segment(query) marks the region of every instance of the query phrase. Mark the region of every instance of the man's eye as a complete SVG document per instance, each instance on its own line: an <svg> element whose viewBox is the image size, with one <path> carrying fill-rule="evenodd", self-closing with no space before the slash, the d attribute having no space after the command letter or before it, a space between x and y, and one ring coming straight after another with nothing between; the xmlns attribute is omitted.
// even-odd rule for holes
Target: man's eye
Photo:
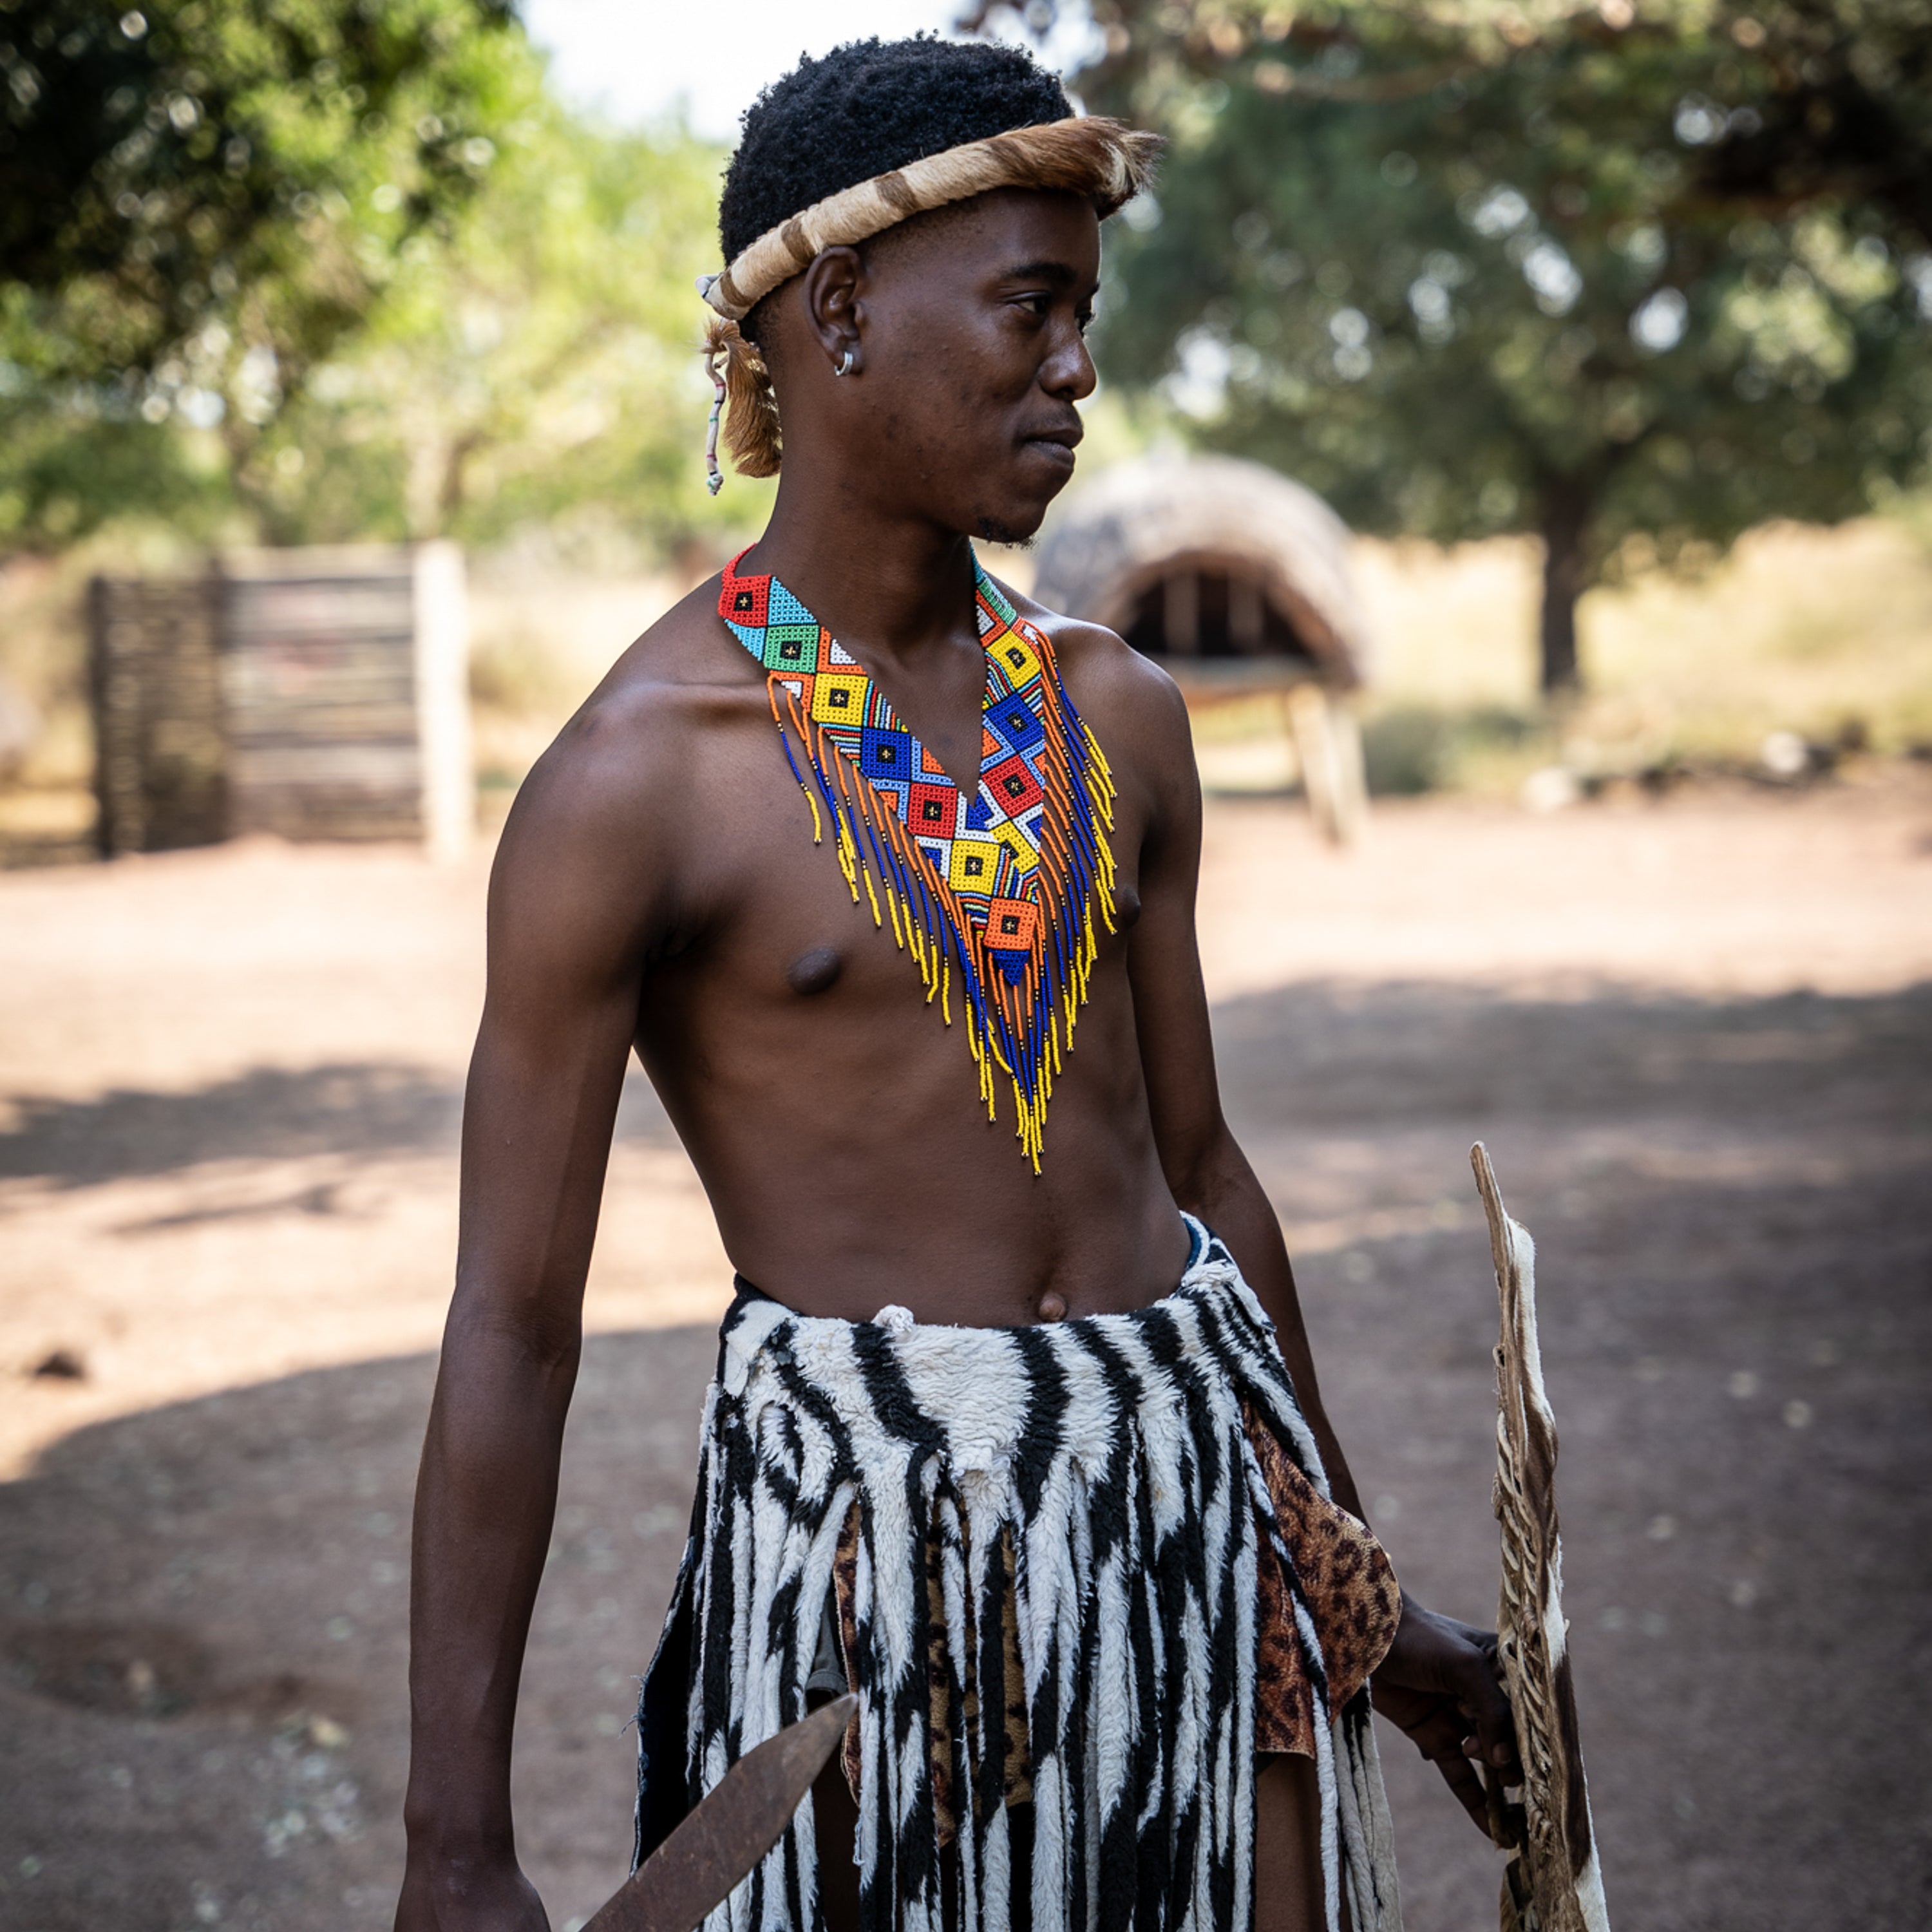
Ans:
<svg viewBox="0 0 1932 1932"><path fill-rule="evenodd" d="M1084 335L1088 331L1094 320L1094 311L1090 308L1080 310L1076 315L1076 325L1080 332Z"/></svg>

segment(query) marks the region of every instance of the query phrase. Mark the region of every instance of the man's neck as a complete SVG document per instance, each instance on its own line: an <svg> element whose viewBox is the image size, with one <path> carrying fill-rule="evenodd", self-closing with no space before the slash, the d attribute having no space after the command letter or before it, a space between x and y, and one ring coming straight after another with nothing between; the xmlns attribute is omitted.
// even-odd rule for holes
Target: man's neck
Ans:
<svg viewBox="0 0 1932 1932"><path fill-rule="evenodd" d="M896 664L916 678L931 652L976 641L972 550L968 538L920 517L885 508L842 479L814 476L802 465L783 471L772 518L740 569L778 577L836 638L875 663Z"/></svg>

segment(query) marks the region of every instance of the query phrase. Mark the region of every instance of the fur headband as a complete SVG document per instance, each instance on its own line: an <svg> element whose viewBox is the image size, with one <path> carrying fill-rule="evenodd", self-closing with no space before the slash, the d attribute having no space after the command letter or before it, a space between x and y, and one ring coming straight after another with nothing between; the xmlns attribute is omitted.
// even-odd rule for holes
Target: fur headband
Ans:
<svg viewBox="0 0 1932 1932"><path fill-rule="evenodd" d="M750 243L721 273L699 278L698 292L718 314L706 335L706 365L717 389L706 451L709 488L715 494L722 482L715 454L720 426L740 472L757 477L778 473L781 450L777 408L762 358L736 326L764 296L801 272L824 249L863 242L915 215L1003 188L1067 191L1088 196L1105 219L1149 183L1162 139L1108 118L1081 116L1010 130L922 158L826 196Z"/></svg>
<svg viewBox="0 0 1932 1932"><path fill-rule="evenodd" d="M825 248L861 242L914 215L1001 188L1066 190L1091 196L1102 218L1112 214L1148 182L1160 139L1108 118L1077 117L1017 129L946 150L828 196L750 243L722 273L700 279L700 293L722 316L740 321L766 294L800 272Z"/></svg>

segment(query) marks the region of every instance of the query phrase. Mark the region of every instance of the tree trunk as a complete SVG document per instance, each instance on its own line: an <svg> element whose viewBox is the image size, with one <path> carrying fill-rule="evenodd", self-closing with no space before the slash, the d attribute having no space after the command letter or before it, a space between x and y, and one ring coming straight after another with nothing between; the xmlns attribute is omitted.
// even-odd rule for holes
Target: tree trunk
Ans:
<svg viewBox="0 0 1932 1932"><path fill-rule="evenodd" d="M1582 685L1576 639L1576 606L1592 577L1587 540L1594 493L1589 484L1573 477L1551 482L1544 491L1539 523L1545 549L1540 628L1540 687L1545 696L1576 692Z"/></svg>

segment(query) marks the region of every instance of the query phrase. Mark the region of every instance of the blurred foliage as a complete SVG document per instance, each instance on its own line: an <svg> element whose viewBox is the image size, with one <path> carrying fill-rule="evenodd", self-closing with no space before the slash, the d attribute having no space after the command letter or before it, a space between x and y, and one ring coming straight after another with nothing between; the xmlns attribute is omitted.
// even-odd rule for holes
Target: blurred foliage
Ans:
<svg viewBox="0 0 1932 1932"><path fill-rule="evenodd" d="M674 128L659 137L610 133L571 118L546 92L542 60L499 0L151 0L121 15L62 0L0 0L0 550L52 550L128 519L164 524L188 536L293 542L446 535L489 541L525 524L597 517L660 549L751 506L746 494L720 513L704 500L695 458L706 396L694 354L700 316L689 278L711 258L718 154Z"/></svg>
<svg viewBox="0 0 1932 1932"><path fill-rule="evenodd" d="M284 540L329 540L352 534L416 537L448 535L488 544L530 526L614 528L662 554L703 528L743 518L749 498L742 489L714 509L698 460L710 392L696 354L702 312L692 290L692 269L714 254L718 153L676 130L658 136L608 132L584 124L542 98L505 130L487 189L451 220L447 235L406 242L392 280L362 329L320 368L265 443L248 479L266 526Z"/></svg>
<svg viewBox="0 0 1932 1932"><path fill-rule="evenodd" d="M1184 6L1146 0L1094 0L1106 52L1075 79L1088 106L1165 129L1173 140L1158 196L1130 208L1112 246L1100 359L1114 381L1164 392L1203 442L1276 464L1322 492L1356 527L1449 541L1523 530L1545 540L1541 674L1546 688L1574 682L1576 598L1628 561L1706 557L1772 515L1829 522L1858 513L1925 474L1932 446L1932 0L1799 0L1542 9L1477 0L1322 0L1294 8L1263 0Z"/></svg>
<svg viewBox="0 0 1932 1932"><path fill-rule="evenodd" d="M102 414L159 419L178 402L211 419L218 398L244 422L261 418L311 360L359 320L407 236L432 226L476 190L495 151L492 135L535 80L522 39L500 0L148 0L124 12L70 0L0 0L0 322L14 382L77 386Z"/></svg>

